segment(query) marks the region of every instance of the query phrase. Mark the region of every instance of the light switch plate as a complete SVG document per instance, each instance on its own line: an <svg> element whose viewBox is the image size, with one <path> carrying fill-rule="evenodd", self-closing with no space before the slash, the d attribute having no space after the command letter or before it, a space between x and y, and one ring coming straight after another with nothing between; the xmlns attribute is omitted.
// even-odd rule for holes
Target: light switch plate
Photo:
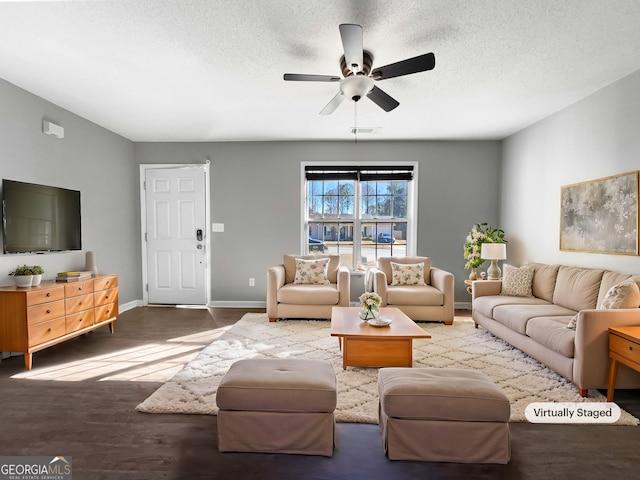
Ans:
<svg viewBox="0 0 640 480"><path fill-rule="evenodd" d="M224 223L212 223L212 232L224 232Z"/></svg>

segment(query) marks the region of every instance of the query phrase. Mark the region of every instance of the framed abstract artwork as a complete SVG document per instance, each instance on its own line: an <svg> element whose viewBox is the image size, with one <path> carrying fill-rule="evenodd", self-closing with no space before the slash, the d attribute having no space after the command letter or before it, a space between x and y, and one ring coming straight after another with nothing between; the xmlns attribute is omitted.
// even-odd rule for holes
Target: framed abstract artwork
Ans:
<svg viewBox="0 0 640 480"><path fill-rule="evenodd" d="M639 172L635 171L604 178L561 187L560 250L567 251L629 255L638 255L638 192Z"/></svg>

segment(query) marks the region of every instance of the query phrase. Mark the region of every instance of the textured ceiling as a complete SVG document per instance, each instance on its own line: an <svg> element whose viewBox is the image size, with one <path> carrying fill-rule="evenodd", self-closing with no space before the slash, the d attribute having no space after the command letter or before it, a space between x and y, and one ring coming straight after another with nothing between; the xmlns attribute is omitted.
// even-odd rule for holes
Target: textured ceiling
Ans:
<svg viewBox="0 0 640 480"><path fill-rule="evenodd" d="M640 69L640 2L636 0L418 0L414 1L276 0L250 1L211 0L0 2L0 77L133 141L198 141L348 139L355 120L355 103L345 101L330 117L317 114L338 91L338 83L284 82L282 73L340 74L338 62L343 52L338 27L339 23L357 23L364 27L364 47L374 55L373 68L434 51L437 66L432 71L381 81L376 84L400 102L400 106L387 114L366 98L357 105L357 124L361 127L380 127L380 132L359 139L501 139Z"/></svg>

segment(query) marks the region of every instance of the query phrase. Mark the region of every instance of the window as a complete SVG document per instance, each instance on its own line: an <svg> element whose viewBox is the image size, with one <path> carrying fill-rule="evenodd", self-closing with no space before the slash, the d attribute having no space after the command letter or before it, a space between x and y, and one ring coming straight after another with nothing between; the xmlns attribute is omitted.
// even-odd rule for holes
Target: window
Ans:
<svg viewBox="0 0 640 480"><path fill-rule="evenodd" d="M416 215L414 179L418 167L414 165L387 163L389 164L356 165L346 164L338 166L311 164L303 165L304 173L305 214L303 227L305 248L308 253L320 253L339 254L343 265L354 267L360 264L376 264L378 258L388 256L406 256L415 254L415 221Z"/></svg>

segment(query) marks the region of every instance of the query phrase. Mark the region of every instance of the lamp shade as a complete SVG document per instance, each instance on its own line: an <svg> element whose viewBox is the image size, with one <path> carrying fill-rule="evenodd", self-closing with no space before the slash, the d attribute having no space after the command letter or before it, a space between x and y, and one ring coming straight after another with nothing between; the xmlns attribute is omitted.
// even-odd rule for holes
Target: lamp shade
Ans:
<svg viewBox="0 0 640 480"><path fill-rule="evenodd" d="M506 243L483 243L481 249L481 258L487 260L502 260L506 259Z"/></svg>

